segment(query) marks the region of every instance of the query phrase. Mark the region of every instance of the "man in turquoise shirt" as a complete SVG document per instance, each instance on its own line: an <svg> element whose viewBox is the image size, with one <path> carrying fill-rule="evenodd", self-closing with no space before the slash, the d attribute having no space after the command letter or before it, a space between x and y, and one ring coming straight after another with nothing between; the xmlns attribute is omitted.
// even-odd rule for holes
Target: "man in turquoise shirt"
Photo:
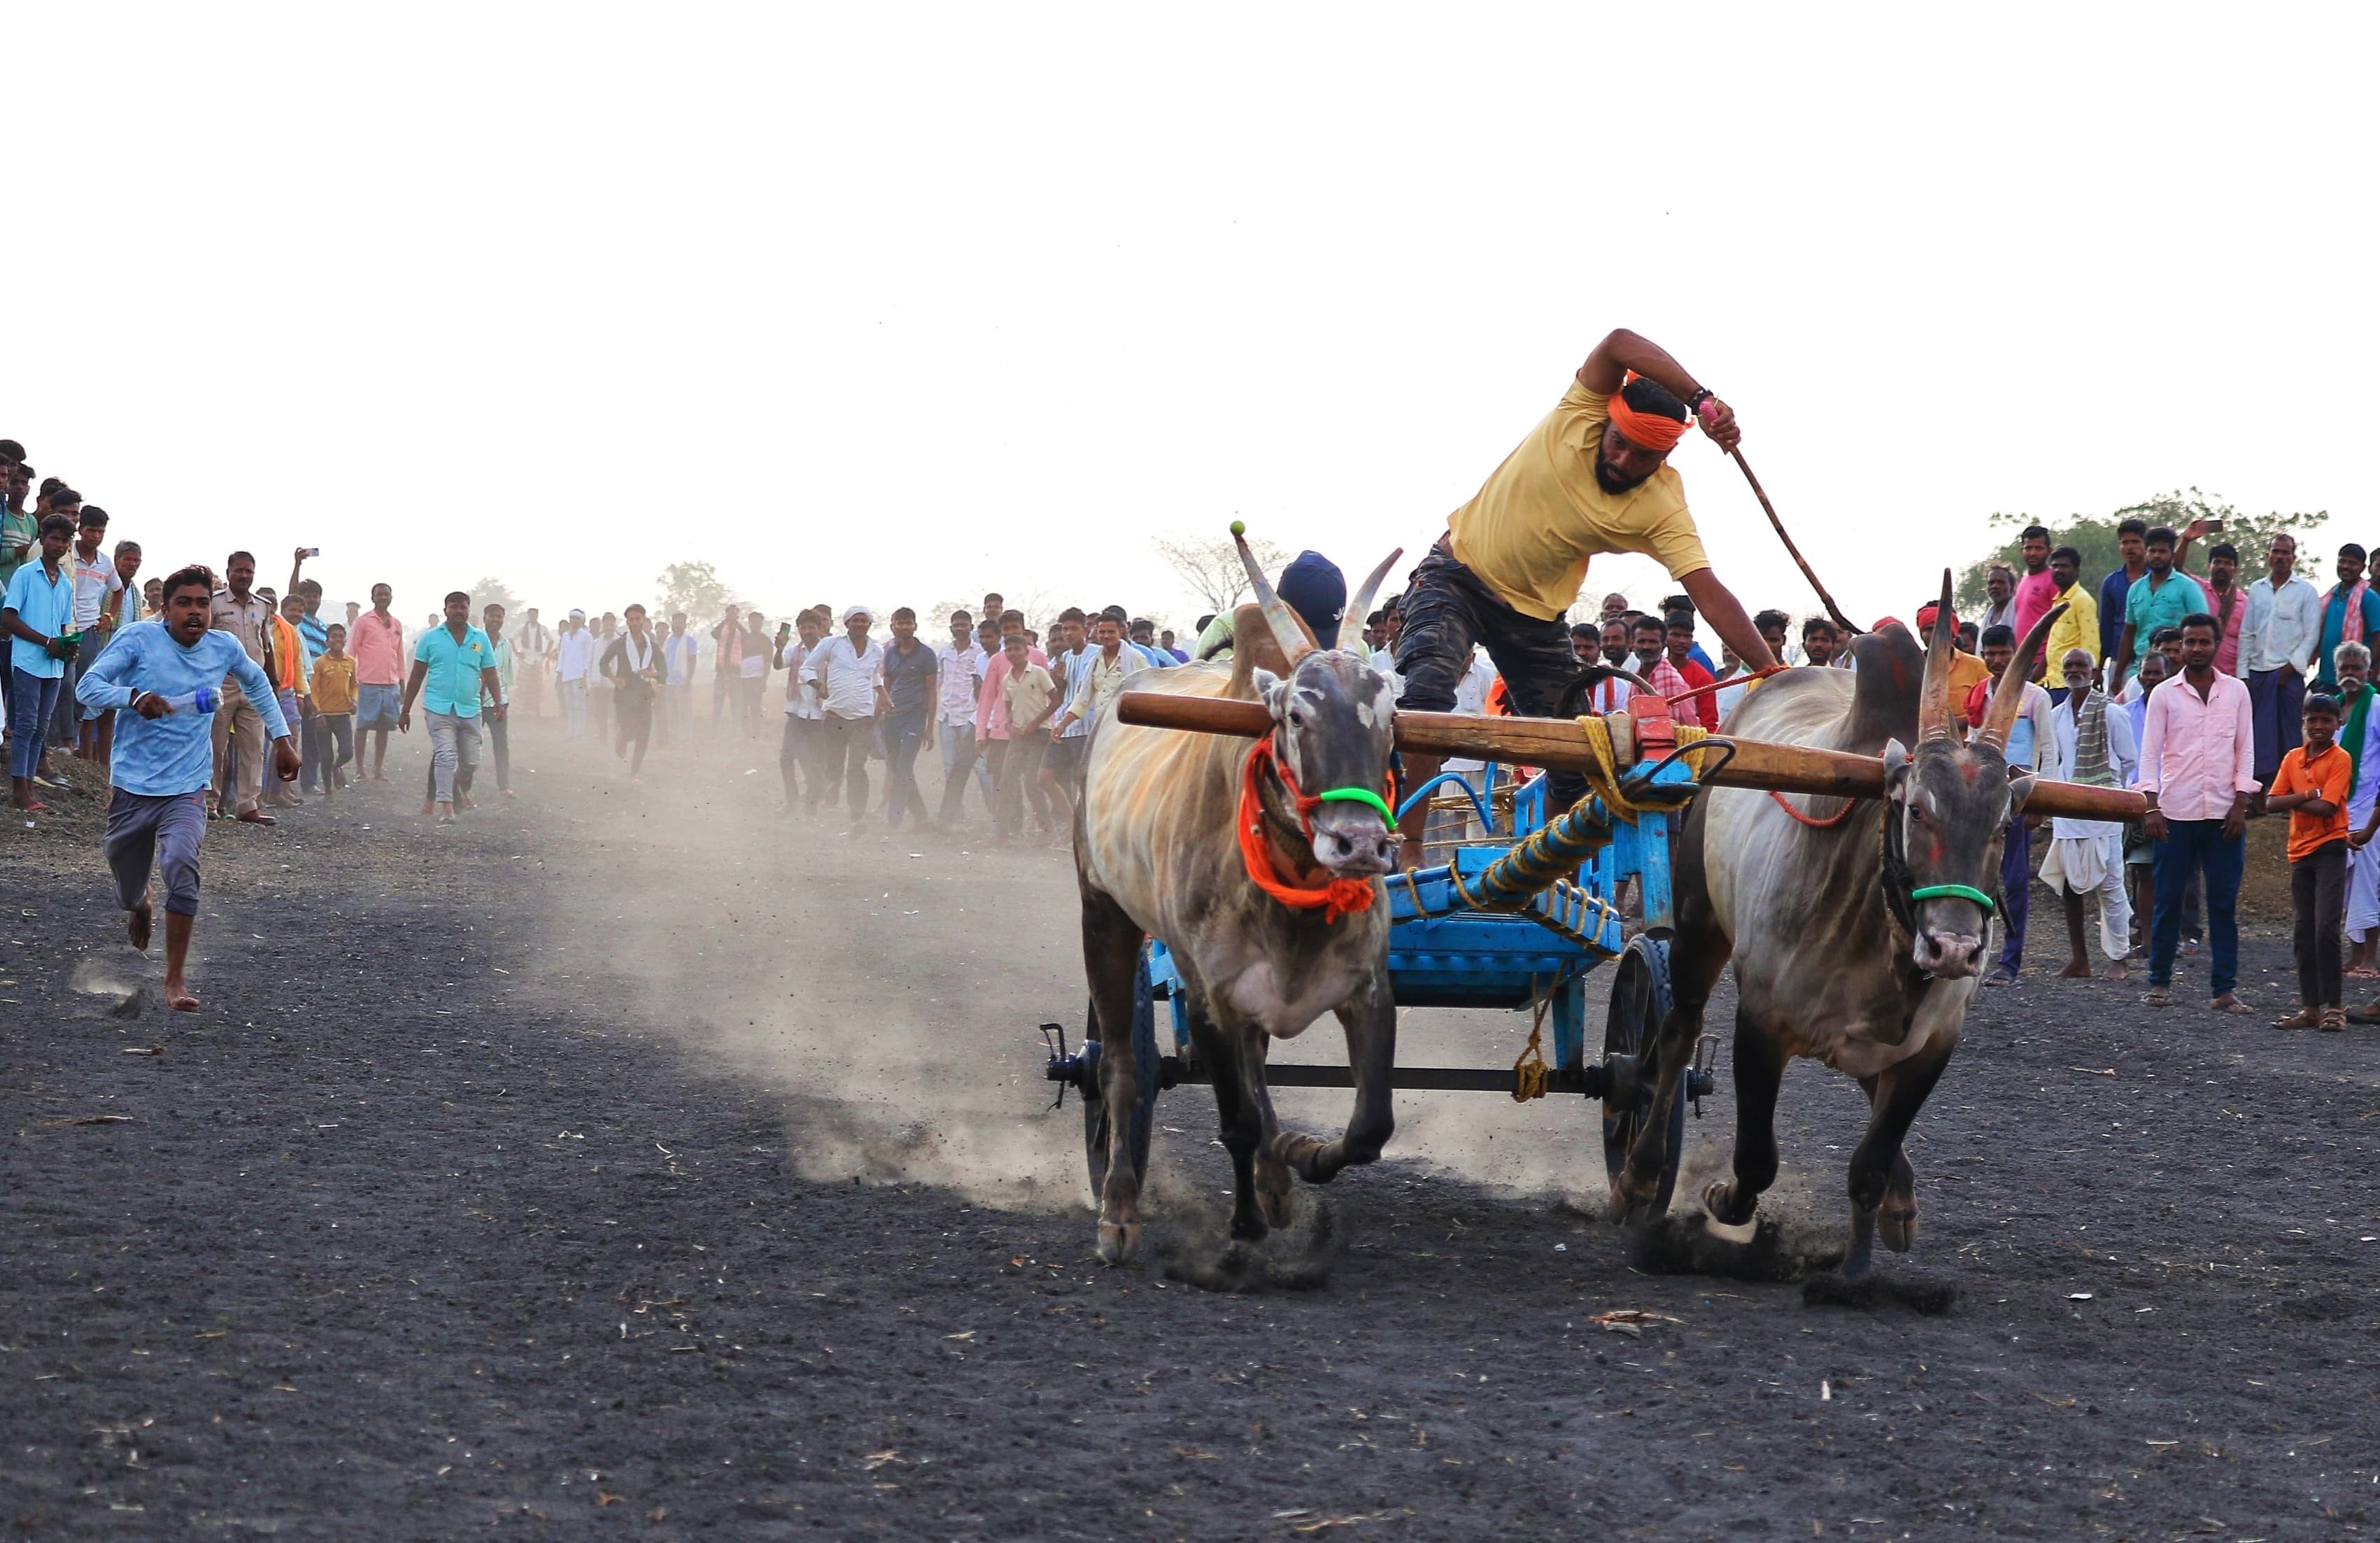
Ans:
<svg viewBox="0 0 2380 1543"><path fill-rule="evenodd" d="M2195 580L2174 565L2176 537L2171 529L2161 527L2151 529L2144 537L2147 568L2128 590L2117 660L2118 682L2129 678L2137 669L2140 644L2168 626L2179 628L2185 616L2209 612L2204 593Z"/></svg>
<svg viewBox="0 0 2380 1543"><path fill-rule="evenodd" d="M120 629L77 682L76 699L85 708L119 710L113 741L104 846L133 947L146 952L152 932L152 871L164 878L166 922L165 1000L175 1011L195 1011L200 1003L186 984L185 970L200 890L199 852L206 825L206 793L213 779L212 699L229 675L256 710L273 743L275 772L285 783L298 776L301 759L266 676L232 632L210 630L215 577L203 566L190 566L167 577L163 585L164 616Z"/></svg>
<svg viewBox="0 0 2380 1543"><path fill-rule="evenodd" d="M409 732L412 707L418 696L423 703L432 740L432 800L441 824L454 821L457 767L476 768L479 757L482 692L490 699L489 717L502 718L507 702L492 643L483 631L470 624L468 593L455 590L443 599L444 625L426 631L417 641L411 673L406 686L398 721L399 732Z"/></svg>
<svg viewBox="0 0 2380 1543"><path fill-rule="evenodd" d="M9 579L0 608L0 625L10 640L10 770L14 807L30 813L46 808L35 796L33 781L44 752L46 732L55 711L67 659L74 658L78 647L73 627L75 582L65 557L75 535L74 520L63 514L42 518L37 557L23 564Z"/></svg>
<svg viewBox="0 0 2380 1543"><path fill-rule="evenodd" d="M2316 680L2321 686L2337 687L2335 653L2341 642L2350 638L2370 645L2380 636L2380 598L2365 581L2366 553L2359 543L2348 542L2341 545L2336 558L2338 583L2323 595L2320 636L2316 652ZM2350 603L2355 605L2357 624L2350 633L2347 626Z"/></svg>

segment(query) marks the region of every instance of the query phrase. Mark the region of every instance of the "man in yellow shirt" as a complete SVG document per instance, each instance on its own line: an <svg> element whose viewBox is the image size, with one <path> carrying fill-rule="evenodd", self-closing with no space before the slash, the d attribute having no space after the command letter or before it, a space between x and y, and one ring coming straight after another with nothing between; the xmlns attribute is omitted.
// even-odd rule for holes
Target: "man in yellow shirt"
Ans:
<svg viewBox="0 0 2380 1543"><path fill-rule="evenodd" d="M1624 328L1611 333L1591 352L1564 397L1449 521L1449 531L1414 570L1400 607L1404 621L1394 661L1404 684L1399 705L1409 711L1448 711L1476 646L1485 646L1518 712L1548 716L1577 672L1565 616L1598 553L1633 552L1656 557L1748 669L1762 670L1777 662L1740 602L1717 577L1703 547L1668 454L1694 421L1725 451L1741 441L1733 413L1663 349ZM1405 867L1419 866L1423 808L1402 820ZM1417 787L1439 770L1436 758L1406 756L1408 783ZM1558 801L1584 791L1573 777L1559 776L1548 791Z"/></svg>
<svg viewBox="0 0 2380 1543"><path fill-rule="evenodd" d="M2050 554L2049 570L2057 586L2056 601L2069 607L2052 625L2042 657L2064 662L2070 650L2079 650L2090 655L2095 674L2099 661L2099 628L2097 602L2088 587L2079 583L2081 554L2073 546L2060 546ZM2042 679L2042 667L2037 661L2034 679Z"/></svg>

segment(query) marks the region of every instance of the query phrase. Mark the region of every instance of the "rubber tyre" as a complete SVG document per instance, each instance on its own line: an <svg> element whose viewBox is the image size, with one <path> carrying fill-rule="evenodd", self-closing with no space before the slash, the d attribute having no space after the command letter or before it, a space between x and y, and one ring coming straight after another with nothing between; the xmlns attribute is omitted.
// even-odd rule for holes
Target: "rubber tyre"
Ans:
<svg viewBox="0 0 2380 1543"><path fill-rule="evenodd" d="M1153 1124L1153 1107L1160 1083L1160 1067L1155 1030L1155 1011L1145 952L1135 980L1133 1038L1137 1086L1130 1148L1135 1179L1145 1178ZM1086 1151L1091 1192L1095 1201L1102 1190L1107 1171L1109 1123L1105 1100L1094 1096L1083 1100ZM1097 1011L1087 1002L1084 1056L1096 1087L1099 1044L1094 1033Z"/></svg>
<svg viewBox="0 0 2380 1543"><path fill-rule="evenodd" d="M1640 1067L1639 1087L1657 1087L1660 1068L1651 1063L1659 1027L1672 1006L1668 942L1641 935L1631 942L1615 966L1608 1012L1604 1049L1607 1059L1616 1055L1635 1058ZM1615 1185L1625 1166L1628 1152L1643 1128L1645 1112L1636 1108L1618 1109L1606 1098L1602 1124L1608 1177ZM1668 1210L1682 1159L1688 1099L1682 1087L1671 1110L1666 1158L1653 1209L1656 1218Z"/></svg>

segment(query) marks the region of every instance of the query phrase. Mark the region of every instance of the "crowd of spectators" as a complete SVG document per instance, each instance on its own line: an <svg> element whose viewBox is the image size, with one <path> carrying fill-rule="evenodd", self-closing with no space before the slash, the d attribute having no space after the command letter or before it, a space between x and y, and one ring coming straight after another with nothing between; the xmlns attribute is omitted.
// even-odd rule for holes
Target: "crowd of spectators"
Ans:
<svg viewBox="0 0 2380 1543"><path fill-rule="evenodd" d="M282 592L257 585L254 556L237 551L211 573L210 619L262 674L268 702L228 675L206 701L213 753L205 815L263 826L309 796L335 797L357 782L386 783L387 741L421 709L432 751L423 807L446 820L472 808L484 755L500 796L513 796L507 712L552 716L564 739L605 746L638 782L650 749L689 738L759 740L774 709L784 817L956 832L974 808L995 844L1066 842L1092 720L1131 677L1228 650L1231 617L1199 616L1195 650L1117 604L1030 618L998 594L932 618L930 641L913 609L815 605L779 624L733 604L713 620L571 609L557 626L455 591L416 630L399 621L387 583L331 614L299 549ZM1961 621L1952 676L1954 718L1978 723L2019 638L2059 604L2006 747L2012 771L2141 790L2152 808L2135 823L2057 819L2036 866L2037 817L2017 814L2004 833L2000 947L1987 984L2005 985L2022 974L2033 882L2058 897L2067 927L2065 976L2089 977L2086 908L2098 907L2097 941L2111 978L2145 955L2152 1001L2168 1002L2176 956L2209 950L2209 1003L2238 1013L2236 929L2246 820L2286 813L2303 999L2288 1027L2380 1020L2380 1002L2350 1015L2343 981L2380 978L2380 798L2359 772L2374 733L2369 639L2380 634L2380 607L2356 544L2341 546L2326 589L2298 575L2293 537L2270 541L2262 577L2242 585L2236 549L2213 543L2196 574L2187 561L2204 522L2175 531L2129 519L2119 528L2121 564L2095 580L2038 525L2022 532L2021 565L1992 569L1981 616ZM14 808L30 820L79 783L106 786L115 709L77 689L115 638L164 607L137 541L111 537L109 515L57 476L38 478L22 445L0 439L0 577L12 666L0 674ZM1712 659L1684 595L1645 613L1615 593L1570 627L1583 711L1619 711L1649 689L1681 723L1715 728L1755 683L1724 643ZM1849 640L1828 619L1760 611L1754 624L1778 659L1810 667L1855 669ZM1335 567L1310 552L1287 566L1279 589L1326 640L1336 642L1346 589ZM1396 681L1401 611L1394 598L1355 625L1376 667ZM1494 670L1475 656L1455 692L1457 711L1507 711ZM301 757L294 785L266 776L270 746L285 724ZM920 759L940 768L933 797L920 784ZM1934 623L1930 602L1913 614L1921 637Z"/></svg>

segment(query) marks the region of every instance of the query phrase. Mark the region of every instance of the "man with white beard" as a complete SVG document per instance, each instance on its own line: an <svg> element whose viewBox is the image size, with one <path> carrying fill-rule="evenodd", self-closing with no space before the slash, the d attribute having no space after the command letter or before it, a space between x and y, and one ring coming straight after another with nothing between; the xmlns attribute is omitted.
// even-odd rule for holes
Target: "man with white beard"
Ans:
<svg viewBox="0 0 2380 1543"><path fill-rule="evenodd" d="M2060 976L2074 978L2091 978L2084 930L2083 896L2095 892L2099 895L2101 947L2109 961L2106 978L2127 979L2131 910L2125 888L2122 822L2058 817L2052 820L2052 841L2040 870L2040 881L2063 900L2071 958ZM2137 762L2137 747L2129 713L2111 710L2108 698L2094 686L2095 662L2087 649L2070 649L2060 663L2068 696L2052 710L2055 766L2044 769L2060 780L2110 787L2130 786Z"/></svg>
<svg viewBox="0 0 2380 1543"><path fill-rule="evenodd" d="M2363 643L2346 642L2334 649L2333 660L2341 707L2341 721L2336 743L2349 753L2354 768L2348 806L2350 847L2344 930L2350 951L2346 968L2359 978L2369 978L2375 937L2380 930L2380 847L2372 844L2376 811L2380 809L2380 772L2366 778L2362 770L2374 747L2374 736L2380 734L2380 714L2372 713L2371 651Z"/></svg>

